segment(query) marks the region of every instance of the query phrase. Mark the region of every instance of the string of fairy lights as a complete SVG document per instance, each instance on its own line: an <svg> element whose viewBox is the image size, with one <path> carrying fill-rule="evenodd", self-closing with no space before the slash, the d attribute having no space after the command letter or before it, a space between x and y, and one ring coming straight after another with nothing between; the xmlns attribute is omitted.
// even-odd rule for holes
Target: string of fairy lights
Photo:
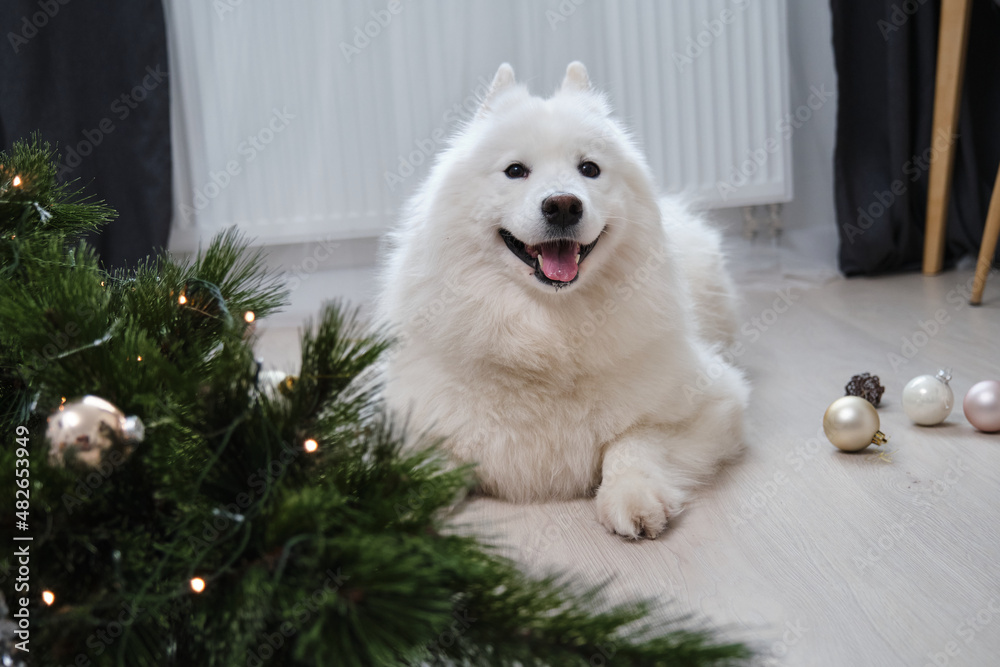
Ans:
<svg viewBox="0 0 1000 667"><path fill-rule="evenodd" d="M207 589L207 581L202 576L194 576L188 582L189 590L198 595ZM314 454L319 450L319 442L313 438L306 438L301 445L305 453ZM54 605L58 598L54 591L46 589L41 592L41 598L44 604L50 607ZM21 188L25 186L25 182L20 175L15 174L10 180L9 185L15 188ZM245 310L242 316L244 321L248 324L253 324L257 318L253 310ZM183 291L177 298L178 305L192 307L189 297ZM58 410L64 410L67 398L63 397ZM143 359L141 355L136 355L136 361L140 363ZM100 282L101 287L107 287L106 280ZM15 239L17 235L12 235L11 240Z"/></svg>
<svg viewBox="0 0 1000 667"><path fill-rule="evenodd" d="M187 583L187 587L195 594L202 594L206 589L208 584L202 576L193 576ZM310 437L303 440L302 449L309 454L314 454L319 451L319 442L314 438ZM46 589L41 592L42 602L51 608L59 598L54 591ZM177 297L178 305L197 310L196 306L188 295L182 291ZM245 310L242 315L243 320L248 324L253 324L257 318L253 310ZM20 188L26 186L23 178L15 174L9 182L11 187ZM282 382L283 386L290 388L296 378L286 377ZM66 405L66 398L63 396L58 411L64 410ZM143 362L142 355L136 355L135 362ZM99 285L106 288L108 285L106 280L102 280ZM11 240L17 237L13 234Z"/></svg>
<svg viewBox="0 0 1000 667"><path fill-rule="evenodd" d="M190 579L188 583L190 588L194 593L199 594L205 590L207 585L205 580L201 577L196 576ZM55 602L57 598L54 592L50 590L44 590L41 594L42 600L46 606L52 606Z"/></svg>
<svg viewBox="0 0 1000 667"><path fill-rule="evenodd" d="M22 186L23 182L22 178L18 175L14 175L10 183L14 187L18 188ZM13 234L11 236L11 240L15 239L17 235ZM2 165L0 165L0 168L2 168Z"/></svg>

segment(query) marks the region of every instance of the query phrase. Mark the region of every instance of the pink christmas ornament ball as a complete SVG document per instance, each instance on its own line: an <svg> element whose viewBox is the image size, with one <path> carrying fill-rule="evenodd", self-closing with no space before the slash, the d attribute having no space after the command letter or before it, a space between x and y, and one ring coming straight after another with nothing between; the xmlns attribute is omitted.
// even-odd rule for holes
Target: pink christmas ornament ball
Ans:
<svg viewBox="0 0 1000 667"><path fill-rule="evenodd" d="M1000 431L1000 381L992 380L987 380L975 384L967 393L963 402L963 410L968 421L978 430L989 433Z"/></svg>

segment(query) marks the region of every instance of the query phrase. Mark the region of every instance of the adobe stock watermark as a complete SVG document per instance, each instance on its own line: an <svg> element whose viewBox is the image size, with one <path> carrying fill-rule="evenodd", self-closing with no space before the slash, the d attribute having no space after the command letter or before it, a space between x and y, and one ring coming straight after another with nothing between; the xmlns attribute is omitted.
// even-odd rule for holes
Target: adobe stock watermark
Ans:
<svg viewBox="0 0 1000 667"><path fill-rule="evenodd" d="M758 661L751 663L763 667L775 667L788 664L785 660L790 652L791 648L797 646L810 629L803 624L801 620L785 622L780 638L771 643L766 654L760 656Z"/></svg>
<svg viewBox="0 0 1000 667"><path fill-rule="evenodd" d="M243 5L244 0L213 0L213 7L220 20L224 20L227 14L235 12L237 7Z"/></svg>
<svg viewBox="0 0 1000 667"><path fill-rule="evenodd" d="M965 281L959 283L945 295L945 301L952 306L950 314L946 308L939 308L930 316L925 319L918 319L916 328L908 334L901 337L901 342L898 351L888 352L886 358L894 371L910 363L930 341L943 331L952 320L952 315L970 306L970 300L976 280L974 276ZM997 274L1000 269L992 269L989 274Z"/></svg>
<svg viewBox="0 0 1000 667"><path fill-rule="evenodd" d="M729 197L739 189L750 183L751 179L762 169L772 155L780 151L793 134L807 123L832 99L836 99L836 91L826 89L827 84L823 83L818 86L814 85L810 86L810 92L805 101L792 111L786 114L775 125L775 133L767 137L761 146L747 151L745 158L731 170L729 179L725 181L719 180L716 184L716 189L723 201L727 201Z"/></svg>
<svg viewBox="0 0 1000 667"><path fill-rule="evenodd" d="M114 619L110 621L101 628L91 633L84 642L88 650L84 650L77 654L71 664L76 667L90 667L93 663L90 656L99 657L109 650L117 640L129 631L131 626L141 617L147 614L151 610L139 606L133 601L126 601L121 603L121 610ZM172 620L177 621L189 617L192 606L189 595L170 600L166 614Z"/></svg>
<svg viewBox="0 0 1000 667"><path fill-rule="evenodd" d="M933 316L923 320L917 319L918 327L908 335L903 335L899 353L891 352L887 354L887 359L895 372L902 366L908 364L930 340L938 334L952 318L944 308L936 310Z"/></svg>
<svg viewBox="0 0 1000 667"><path fill-rule="evenodd" d="M942 651L932 651L927 653L928 661L924 667L947 667L952 664L952 659L960 657L962 652L962 648L957 640L961 639L966 646L971 645L979 635L989 627L1000 615L1000 599L994 597L983 607L971 615L963 619L953 632L950 639L945 644ZM963 661L955 664L965 665L970 663Z"/></svg>
<svg viewBox="0 0 1000 667"><path fill-rule="evenodd" d="M41 0L37 3L38 11L22 17L20 29L17 33L11 31L7 33L8 40L15 54L19 53L20 49L38 34L59 12L62 6L68 4L71 0Z"/></svg>
<svg viewBox="0 0 1000 667"><path fill-rule="evenodd" d="M450 277L445 277L440 282L440 289L431 301L420 307L406 320L406 324L394 332L395 343L397 347L403 347L418 334L433 323L433 321L443 314L451 307L459 303L459 300L468 295L467 288Z"/></svg>
<svg viewBox="0 0 1000 667"><path fill-rule="evenodd" d="M911 183L919 180L922 174L930 169L931 164L949 147L957 140L959 135L951 135L940 129L934 136L930 146L922 152L914 155L902 165L902 173L908 177L906 181L902 178L894 180L885 191L873 191L872 196L874 200L866 207L859 206L857 210L857 221L842 226L847 241L852 245L886 213L890 210L899 197L903 196L908 190L907 180Z"/></svg>
<svg viewBox="0 0 1000 667"><path fill-rule="evenodd" d="M468 608L463 606L458 606L452 612L452 623L428 644L427 648L434 654L446 654L442 647L446 649L454 645L459 639L479 618L470 616Z"/></svg>
<svg viewBox="0 0 1000 667"><path fill-rule="evenodd" d="M565 538L568 533L568 527L559 524L550 518L540 531L535 531L524 546L521 552L523 558L530 560L538 559L554 545L565 541Z"/></svg>
<svg viewBox="0 0 1000 667"><path fill-rule="evenodd" d="M282 272L279 277L289 291L292 292L297 289L311 277L319 268L322 264L329 260L333 253L342 244L333 236L328 236L311 243L312 250L304 259L295 263L288 269Z"/></svg>
<svg viewBox="0 0 1000 667"><path fill-rule="evenodd" d="M89 635L85 643L95 657L101 656L126 630L130 626L136 621L138 617L146 612L145 608L138 607L134 602L123 602L121 611L115 620L111 621L103 628ZM80 656L86 657L86 653L80 653L74 664L81 664Z"/></svg>
<svg viewBox="0 0 1000 667"><path fill-rule="evenodd" d="M737 361L747 350L749 345L755 344L798 300L800 295L795 292L793 287L775 290L776 296L770 307L764 308L759 314L748 319L739 327L739 333L746 338L746 344L741 339L722 349L710 365L700 370L694 384L684 384L683 391L687 400L692 403L695 397L703 396L706 390L716 381L725 375L728 368L735 366Z"/></svg>
<svg viewBox="0 0 1000 667"><path fill-rule="evenodd" d="M405 521L412 519L413 515L421 510L428 501L438 498L438 494L445 475L441 474L429 478L410 490L403 503L397 503L394 508L398 521ZM465 493L459 493L456 498L464 497ZM434 507L439 506L436 501ZM453 485L449 482L449 486Z"/></svg>
<svg viewBox="0 0 1000 667"><path fill-rule="evenodd" d="M783 470L776 470L770 478L764 481L760 488L749 495L740 504L735 513L730 513L729 519L731 524L736 527L744 526L758 515L779 492L779 488L790 482L788 477Z"/></svg>
<svg viewBox="0 0 1000 667"><path fill-rule="evenodd" d="M588 665L592 667L609 667L615 663L611 662L617 652L618 644L611 642L596 645L597 652L591 655L588 661Z"/></svg>
<svg viewBox="0 0 1000 667"><path fill-rule="evenodd" d="M615 284L614 289L616 298L609 297L605 301L595 308L587 311L585 320L578 325L572 332L568 341L570 346L574 348L579 348L590 338L595 335L640 288L656 275L657 270L662 267L670 256L665 247L660 246L650 249L645 261L626 278Z"/></svg>
<svg viewBox="0 0 1000 667"><path fill-rule="evenodd" d="M710 20L706 19L702 23L703 29L687 39L687 43L683 48L683 52L674 51L672 58L679 72L691 64L713 46L716 41L724 34L728 26L736 21L737 17L741 16L750 4L750 0L732 0L731 4L736 9L726 8L721 11L718 16Z"/></svg>
<svg viewBox="0 0 1000 667"><path fill-rule="evenodd" d="M475 86L460 102L456 102L442 114L442 123L425 138L414 141L415 149L404 155L400 154L397 159L398 166L396 171L385 171L383 177L387 187L392 191L400 184L415 173L417 168L430 161L437 150L445 145L449 136L449 132L465 118L471 117L476 113L489 92L492 82L483 76L479 76ZM606 127L602 133L591 140L583 152L600 151L605 149L609 141L615 135ZM562 174L559 181L566 180L566 174Z"/></svg>
<svg viewBox="0 0 1000 667"><path fill-rule="evenodd" d="M294 621L283 621L274 632L260 634L261 641L255 649L247 649L246 662L247 667L260 667L271 658L290 640L298 633L303 625L326 604L327 600L338 594L350 577L342 573L342 568L338 567L336 571L327 568L325 582L304 599L297 602L291 611Z"/></svg>
<svg viewBox="0 0 1000 667"><path fill-rule="evenodd" d="M868 547L853 557L854 564L860 573L880 562L889 552L898 546L913 526L917 525L917 516L910 512L905 512L890 524L876 537L868 540ZM910 503L923 514L929 513L942 498L949 494L952 488L957 485L969 470L965 462L959 458L950 463L946 472L938 479L934 480L929 489L912 497Z"/></svg>
<svg viewBox="0 0 1000 667"><path fill-rule="evenodd" d="M250 135L236 147L238 156L233 156L226 163L224 169L209 172L209 181L195 189L192 198L193 206L183 203L178 208L186 222L190 222L195 214L205 209L231 184L233 177L240 175L245 165L251 162L275 140L276 136L285 130L296 116L286 106L281 109L273 108L271 118L254 134Z"/></svg>
<svg viewBox="0 0 1000 667"><path fill-rule="evenodd" d="M352 59L358 55L372 43L390 24L395 16L402 12L403 6L400 0L389 0L385 9L374 10L370 12L372 18L361 25L355 25L353 32L353 38L351 42L341 41L339 47L347 63L351 63Z"/></svg>
<svg viewBox="0 0 1000 667"><path fill-rule="evenodd" d="M879 19L876 24L886 42L889 38L892 33L896 32L929 0L903 0L903 2L893 4L886 19Z"/></svg>
<svg viewBox="0 0 1000 667"><path fill-rule="evenodd" d="M575 12L577 8L588 0L560 0L555 10L551 9L546 10L545 17L549 24L551 31L555 32L558 28L560 23L567 21Z"/></svg>
<svg viewBox="0 0 1000 667"><path fill-rule="evenodd" d="M771 477L762 484L759 490L751 494L741 502L735 513L730 513L729 518L731 524L736 527L744 526L763 512L770 502L791 479L784 471L779 469L774 472ZM814 436L797 445L794 449L786 454L783 460L784 464L790 467L793 472L800 473L808 462L817 456L819 452L830 448L821 425Z"/></svg>
<svg viewBox="0 0 1000 667"><path fill-rule="evenodd" d="M82 131L83 138L74 144L70 144L63 153L57 167L57 174L61 179L81 164L83 158L92 154L105 138L117 129L113 118L123 123L131 114L167 77L167 73L161 69L161 65L146 66L146 75L130 91L123 93L112 101L109 106L110 116L105 116L95 127Z"/></svg>
<svg viewBox="0 0 1000 667"><path fill-rule="evenodd" d="M383 176L386 185L392 193L402 183L416 172L417 168L430 161L435 153L446 144L449 133L463 118L472 116L478 109L491 87L491 82L481 75L477 80L477 85L460 102L456 102L443 113L441 124L425 137L414 141L415 148L405 155L401 154L397 157L397 171L385 171Z"/></svg>
<svg viewBox="0 0 1000 667"><path fill-rule="evenodd" d="M286 442L282 447L280 455L270 461L267 466L263 466L249 475L246 482L246 490L236 494L231 503L213 509L211 519L207 518L203 519L201 536L189 535L187 539L193 553L199 556L217 541L231 534L232 530L240 528L246 519L242 513L265 496L270 488L281 478L289 465L304 453L304 449L293 447Z"/></svg>
<svg viewBox="0 0 1000 667"><path fill-rule="evenodd" d="M77 477L77 482L71 491L64 492L61 498L64 507L70 516L78 506L84 505L85 501L90 498L103 483L109 479L115 471L123 465L127 459L126 455L117 448L110 448L102 457L100 462L92 471L81 477Z"/></svg>
<svg viewBox="0 0 1000 667"><path fill-rule="evenodd" d="M25 364L32 372L39 372L46 368L52 361L62 358L83 349L100 345L109 340L111 336L110 332L98 339L82 343L83 327L95 317L97 311L85 305L81 305L76 308L75 315L77 319L71 320L63 324L56 324L54 329L47 332L48 342L42 345L40 350L36 348L27 352Z"/></svg>
<svg viewBox="0 0 1000 667"><path fill-rule="evenodd" d="M149 609L139 606L133 601L126 601L121 603L121 610L114 619L110 621L103 627L90 634L84 642L89 651L82 651L76 655L71 664L77 667L89 667L93 664L90 657L99 657L109 650L118 639L130 631L130 627L141 617L148 613ZM173 620L179 620L188 616L192 607L189 595L173 599L168 604L167 616Z"/></svg>

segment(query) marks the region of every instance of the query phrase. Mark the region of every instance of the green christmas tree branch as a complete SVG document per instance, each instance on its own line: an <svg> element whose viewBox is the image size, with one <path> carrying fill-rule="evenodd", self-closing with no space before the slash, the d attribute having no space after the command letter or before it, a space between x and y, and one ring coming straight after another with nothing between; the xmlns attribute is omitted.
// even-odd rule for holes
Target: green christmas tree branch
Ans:
<svg viewBox="0 0 1000 667"><path fill-rule="evenodd" d="M358 311L331 303L302 334L299 374L276 389L262 384L254 354L253 322L281 308L288 294L234 230L220 235L190 261L160 255L129 271L105 272L93 250L72 239L110 219L111 211L99 204L82 202L55 181L52 151L35 139L0 157L0 425L6 434L23 425L30 429L30 510L25 510L32 533L32 659L39 665L196 666L277 665L291 667L330 665L746 665L749 649L681 614L671 621L652 621L665 610L648 601L608 608L601 587L588 589L561 577L530 578L484 543L449 526L448 512L471 485L471 470L448 466L436 448L404 449L405 431L381 415L373 376L390 341L362 324ZM71 451L62 465L49 460L45 417L84 394L98 395L145 422L145 439L137 444L113 437L99 464L90 468ZM19 517L14 495L15 446L0 445L0 542L10 544ZM9 602L15 595L10 550L0 553L0 589ZM55 593L50 607L38 597L42 589Z"/></svg>

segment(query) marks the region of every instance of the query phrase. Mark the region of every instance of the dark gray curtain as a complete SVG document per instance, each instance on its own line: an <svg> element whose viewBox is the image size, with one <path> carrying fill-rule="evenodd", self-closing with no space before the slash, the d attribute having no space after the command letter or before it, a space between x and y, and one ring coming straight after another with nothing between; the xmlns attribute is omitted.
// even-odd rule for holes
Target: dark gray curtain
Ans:
<svg viewBox="0 0 1000 667"><path fill-rule="evenodd" d="M921 269L929 169L928 162L950 138L931 136L940 0L879 0L871 1L831 0L835 59L838 76L838 121L835 157L835 192L840 240L839 267L847 275L867 275ZM1000 12L993 0L976 0L973 5L949 206L945 266L951 266L964 255L978 253L989 200L1000 159Z"/></svg>
<svg viewBox="0 0 1000 667"><path fill-rule="evenodd" d="M120 216L92 241L107 267L130 266L167 243L171 216L171 170L168 65L164 16L160 0L130 0L126 2L86 2L79 0L4 0L0 5L0 25L4 43L0 45L0 140L5 148L36 130L62 153L60 180L74 180L118 211Z"/></svg>

